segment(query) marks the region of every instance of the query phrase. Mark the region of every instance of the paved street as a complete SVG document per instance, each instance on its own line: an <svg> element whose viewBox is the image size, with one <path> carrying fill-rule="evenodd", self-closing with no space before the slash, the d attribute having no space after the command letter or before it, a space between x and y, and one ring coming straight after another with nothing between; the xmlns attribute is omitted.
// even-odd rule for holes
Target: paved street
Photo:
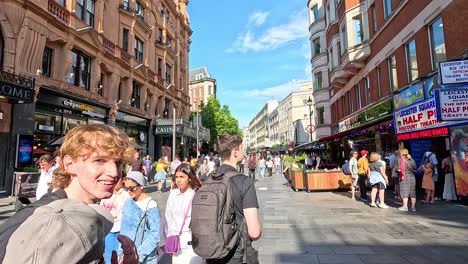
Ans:
<svg viewBox="0 0 468 264"><path fill-rule="evenodd" d="M295 192L285 185L286 181L282 176L275 176L270 178L260 179L256 185L261 209L260 209L263 232L261 240L253 244L259 249L261 263L400 263L468 263L468 207L440 202L432 206L420 205L417 213L404 213L396 210L397 204L389 203L392 208L386 209L371 208L362 202L349 200L350 192L319 192L313 193ZM168 193L156 193L153 185L147 188L157 201L163 216ZM7 204L13 200L0 199L0 222L13 213L13 206Z"/></svg>

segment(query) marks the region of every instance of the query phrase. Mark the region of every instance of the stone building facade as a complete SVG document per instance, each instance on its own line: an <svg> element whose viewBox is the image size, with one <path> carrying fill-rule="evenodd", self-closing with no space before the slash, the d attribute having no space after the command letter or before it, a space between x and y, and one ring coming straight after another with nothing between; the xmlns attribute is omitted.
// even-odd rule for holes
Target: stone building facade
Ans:
<svg viewBox="0 0 468 264"><path fill-rule="evenodd" d="M10 147L0 150L0 189L8 192L12 185L13 171L19 166L16 152L19 135L34 135L34 143L32 147L34 155L44 153L44 147L52 140L63 135L74 126L85 123L107 123L114 124L127 132L143 154L157 155L164 144L164 138L153 135L159 119L175 119L188 120L190 113L188 86L189 79L188 60L191 32L187 10L188 0L129 0L115 1L93 0L22 0L22 1L0 1L0 62L2 88L19 89L15 96L4 92L0 93L0 141ZM32 93L32 97L18 96Z"/></svg>

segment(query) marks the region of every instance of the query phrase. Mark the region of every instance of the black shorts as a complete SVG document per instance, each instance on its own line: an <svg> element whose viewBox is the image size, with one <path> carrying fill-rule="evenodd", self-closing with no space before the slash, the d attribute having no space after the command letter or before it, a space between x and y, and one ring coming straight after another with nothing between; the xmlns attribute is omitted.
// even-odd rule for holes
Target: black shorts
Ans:
<svg viewBox="0 0 468 264"><path fill-rule="evenodd" d="M372 188L376 188L380 190L383 189L385 189L385 187L384 183L380 182L377 183L372 185Z"/></svg>

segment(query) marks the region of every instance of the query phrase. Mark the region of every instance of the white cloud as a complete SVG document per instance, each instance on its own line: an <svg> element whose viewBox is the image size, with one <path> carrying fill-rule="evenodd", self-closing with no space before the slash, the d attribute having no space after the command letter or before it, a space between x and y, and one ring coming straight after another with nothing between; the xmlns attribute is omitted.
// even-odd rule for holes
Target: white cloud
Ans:
<svg viewBox="0 0 468 264"><path fill-rule="evenodd" d="M244 95L249 97L251 98L255 98L260 101L269 100L276 100L281 101L291 92L299 90L299 83L302 81L296 80L291 80L289 82L275 86L262 89L257 89L249 90L244 92Z"/></svg>
<svg viewBox="0 0 468 264"><path fill-rule="evenodd" d="M256 12L249 16L248 25L251 26L259 26L263 25L266 21L267 17L269 16L269 12Z"/></svg>
<svg viewBox="0 0 468 264"><path fill-rule="evenodd" d="M253 19L255 14L251 15L247 27L246 31L239 34L232 48L226 50L226 52L233 52L235 51L243 53L251 51L258 52L258 51L273 50L288 43L308 37L309 34L308 29L308 18L306 10L293 14L286 23L267 28L262 32L255 33L254 28L250 25L251 21L263 22L262 17L257 15L257 20Z"/></svg>

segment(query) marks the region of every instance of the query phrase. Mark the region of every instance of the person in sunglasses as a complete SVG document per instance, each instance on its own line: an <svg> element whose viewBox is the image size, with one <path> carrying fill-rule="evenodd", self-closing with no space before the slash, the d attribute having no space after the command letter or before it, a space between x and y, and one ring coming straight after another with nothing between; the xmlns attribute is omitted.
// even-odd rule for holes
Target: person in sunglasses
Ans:
<svg viewBox="0 0 468 264"><path fill-rule="evenodd" d="M160 213L157 204L149 195L144 192L144 188L147 183L145 176L140 171L132 171L127 174L123 188L127 191L131 198L125 202L122 212L122 216L120 234L129 237L135 244L139 257L140 263L149 264L156 264L158 255L157 253L157 249L160 238Z"/></svg>

